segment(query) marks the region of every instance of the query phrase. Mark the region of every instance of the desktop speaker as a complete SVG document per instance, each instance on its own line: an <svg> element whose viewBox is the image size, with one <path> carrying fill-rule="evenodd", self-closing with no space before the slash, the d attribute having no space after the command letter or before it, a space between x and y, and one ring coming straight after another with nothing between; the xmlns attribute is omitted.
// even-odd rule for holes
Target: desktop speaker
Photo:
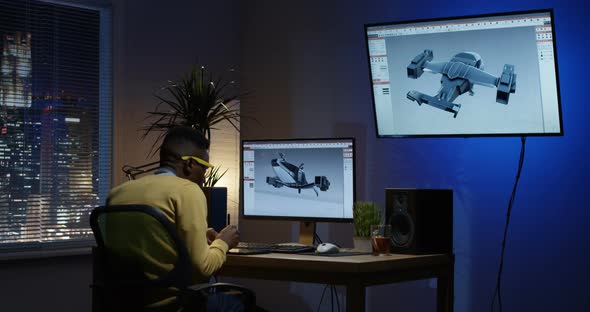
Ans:
<svg viewBox="0 0 590 312"><path fill-rule="evenodd" d="M442 189L405 189L387 188L386 193L386 211L385 219L387 223L391 225L392 245L392 251L399 253L419 254L432 253L452 253L453 239L453 216L452 212L453 202L453 195L452 190Z"/></svg>

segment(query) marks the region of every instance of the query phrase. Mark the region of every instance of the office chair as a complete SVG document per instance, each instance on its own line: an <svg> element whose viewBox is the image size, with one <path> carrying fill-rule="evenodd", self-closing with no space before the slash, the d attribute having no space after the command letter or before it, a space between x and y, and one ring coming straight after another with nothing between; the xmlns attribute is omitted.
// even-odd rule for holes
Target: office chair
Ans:
<svg viewBox="0 0 590 312"><path fill-rule="evenodd" d="M207 311L208 299L214 296L223 300L230 296L246 311L256 311L255 294L250 290L238 285L226 283L207 283L191 285L191 279L193 271L187 248L178 235L175 227L160 210L146 205L114 205L97 207L91 213L90 222L97 245L93 250L93 262L92 307L94 312L103 311ZM158 276L148 278L141 267L141 257L158 256L152 255L156 240L165 241L168 246L174 246L177 256L162 260L171 269ZM144 308L148 298L175 297L178 298L164 307L150 309ZM119 234L125 228L124 237L109 236L109 229L116 229ZM125 248L125 257L119 252Z"/></svg>

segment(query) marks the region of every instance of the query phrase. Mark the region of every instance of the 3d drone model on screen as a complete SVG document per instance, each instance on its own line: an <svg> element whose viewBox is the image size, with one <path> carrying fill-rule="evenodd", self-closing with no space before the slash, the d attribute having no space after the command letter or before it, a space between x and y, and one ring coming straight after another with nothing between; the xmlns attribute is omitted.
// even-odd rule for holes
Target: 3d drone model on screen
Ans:
<svg viewBox="0 0 590 312"><path fill-rule="evenodd" d="M493 76L483 70L483 61L478 53L470 52L463 52L456 54L449 62L431 62L433 58L433 50L426 50L415 57L407 67L407 74L409 78L418 79L424 71L438 74L442 74L441 85L437 95L433 96L426 95L418 91L412 90L407 93L407 98L418 103L420 105L424 103L443 110L453 113L456 119L461 104L452 103L458 96L469 91L470 96L474 94L473 89L474 84L480 85L488 87L497 88L496 102L503 104L508 104L509 97L510 93L515 93L516 83L516 75L514 72L514 65L506 64L500 77Z"/></svg>
<svg viewBox="0 0 590 312"><path fill-rule="evenodd" d="M275 177L266 177L266 183L278 188L284 186L297 189L299 194L301 193L301 189L305 189L312 188L318 197L317 187L322 191L328 191L330 183L326 176L316 176L314 183L308 183L303 170L303 163L298 167L286 161L283 153L279 153L280 159L272 159L271 162L272 168L276 175Z"/></svg>

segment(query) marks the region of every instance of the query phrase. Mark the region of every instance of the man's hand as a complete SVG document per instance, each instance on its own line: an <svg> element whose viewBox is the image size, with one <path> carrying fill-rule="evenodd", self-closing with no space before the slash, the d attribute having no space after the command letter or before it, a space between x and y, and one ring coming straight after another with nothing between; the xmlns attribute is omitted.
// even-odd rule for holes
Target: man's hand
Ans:
<svg viewBox="0 0 590 312"><path fill-rule="evenodd" d="M239 241L239 238L240 234L236 226L234 225L230 225L221 230L221 232L217 234L216 238L221 239L226 242L228 246L230 249L236 247Z"/></svg>
<svg viewBox="0 0 590 312"><path fill-rule="evenodd" d="M210 245L216 238L218 234L213 228L208 228L206 234L207 239L207 243Z"/></svg>

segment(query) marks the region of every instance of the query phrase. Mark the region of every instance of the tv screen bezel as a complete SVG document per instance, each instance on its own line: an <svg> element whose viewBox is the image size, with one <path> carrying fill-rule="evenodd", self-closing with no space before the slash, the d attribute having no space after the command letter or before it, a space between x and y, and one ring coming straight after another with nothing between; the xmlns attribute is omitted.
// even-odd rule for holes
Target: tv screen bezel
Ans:
<svg viewBox="0 0 590 312"><path fill-rule="evenodd" d="M552 8L546 9L542 9L519 11L514 11L491 13L472 15L464 15L434 18L395 21L365 24L364 29L365 45L369 77L369 86L371 93L371 101L374 115L375 131L377 138L458 138L483 137L512 137L541 136L564 136L561 93L559 77L558 56L556 44L557 40L556 35L554 13ZM559 115L559 133L540 133L538 132L524 133L517 132L513 133L471 133L449 134L383 134L379 133L373 81L371 69L371 65L367 31L369 27L418 23L447 21L461 19L480 18L529 14L534 14L536 13L549 13L551 19L552 39L554 60L555 74L557 93L557 107Z"/></svg>
<svg viewBox="0 0 590 312"><path fill-rule="evenodd" d="M292 139L288 138L274 139L245 139L241 140L240 153L240 198L239 213L242 218L248 220L266 220L289 221L314 222L353 223L353 217L349 218L338 218L316 217L305 217L283 216L248 215L245 214L244 203L244 184L243 161L244 143L251 143L262 142L266 143L300 141L328 141L349 140L352 142L353 176L353 205L356 200L356 143L354 137L336 137L332 138L328 137L322 138L312 138L300 138Z"/></svg>

